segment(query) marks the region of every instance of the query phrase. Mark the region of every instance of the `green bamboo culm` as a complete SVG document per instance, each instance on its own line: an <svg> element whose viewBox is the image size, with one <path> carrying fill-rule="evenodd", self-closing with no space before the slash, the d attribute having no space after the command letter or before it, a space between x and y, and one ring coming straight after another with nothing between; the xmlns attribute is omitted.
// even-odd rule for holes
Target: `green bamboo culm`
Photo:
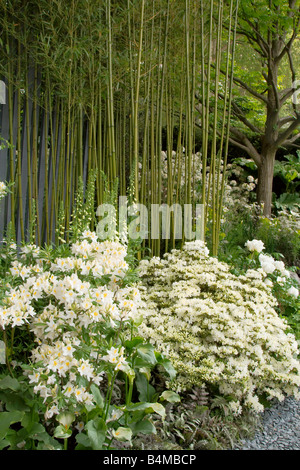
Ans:
<svg viewBox="0 0 300 470"><path fill-rule="evenodd" d="M109 0L77 2L34 0L23 6L15 0L0 3L1 30L6 46L0 52L0 72L7 82L8 135L3 136L12 144L7 151L7 166L10 180L17 183L9 200L9 215L22 239L26 238L26 229L34 224L37 244L61 243L77 236L82 226L96 227L95 213L98 206L104 202L106 189L102 173L106 175L110 192L114 192L118 180L118 194L126 195L134 177L134 201L144 204L151 215L151 204L182 207L202 203L205 209L205 232L215 255L218 249L228 147L228 135L232 88L237 0L201 2L161 0L113 2ZM151 239L151 220L149 216L149 238L143 241L141 254L161 255L175 246L181 247L190 231L177 240L174 229L178 221L178 214L170 211L170 238L163 239L161 230L158 239ZM195 145L201 145L201 181L197 180ZM224 33L223 23L230 20L228 34ZM224 78L220 68L227 70Z"/></svg>

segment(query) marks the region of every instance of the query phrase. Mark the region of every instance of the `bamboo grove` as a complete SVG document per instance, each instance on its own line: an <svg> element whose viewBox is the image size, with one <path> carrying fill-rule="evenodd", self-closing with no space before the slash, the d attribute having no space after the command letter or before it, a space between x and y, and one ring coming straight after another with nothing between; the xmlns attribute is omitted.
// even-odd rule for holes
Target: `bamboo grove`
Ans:
<svg viewBox="0 0 300 470"><path fill-rule="evenodd" d="M5 145L0 152L0 177L15 184L4 209L6 225L9 221L19 240L27 239L29 228L34 225L37 243L59 243L56 226L63 222L64 234L67 239L80 183L85 185L94 174L95 209L107 199L107 192L118 184L117 195L127 195L129 186L136 200L147 207L153 204L203 204L205 208L205 233L210 230L214 255L217 251L225 181L231 99L232 71L234 63L235 25L238 7L237 0L224 1L220 0L102 0L28 0L9 0L0 4L1 34L0 77L6 84L7 98L0 111L0 134ZM172 231L169 239L144 240L144 244L155 256L179 243ZM196 149L201 156L200 162L195 160ZM221 66L226 73L220 74Z"/></svg>

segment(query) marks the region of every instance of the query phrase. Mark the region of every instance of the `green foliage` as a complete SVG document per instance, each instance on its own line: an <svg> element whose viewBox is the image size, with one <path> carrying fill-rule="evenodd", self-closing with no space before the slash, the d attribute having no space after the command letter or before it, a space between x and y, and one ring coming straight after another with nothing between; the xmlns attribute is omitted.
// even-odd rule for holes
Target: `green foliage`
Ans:
<svg viewBox="0 0 300 470"><path fill-rule="evenodd" d="M297 203L299 204L299 198L296 193L300 182L300 150L296 150L296 155L290 154L285 156L283 161L276 161L274 169L274 176L279 176L286 186L285 190L289 195L294 193L294 204ZM275 201L276 205L280 201ZM284 200L280 206L284 205ZM291 199L289 204L292 204Z"/></svg>
<svg viewBox="0 0 300 470"><path fill-rule="evenodd" d="M23 377L13 378L9 375L1 374L0 379L0 401L2 406L2 410L0 414L0 449L17 450L61 450L62 446L60 442L53 438L49 433L45 425L42 424L39 409L40 404L33 393L32 389Z"/></svg>

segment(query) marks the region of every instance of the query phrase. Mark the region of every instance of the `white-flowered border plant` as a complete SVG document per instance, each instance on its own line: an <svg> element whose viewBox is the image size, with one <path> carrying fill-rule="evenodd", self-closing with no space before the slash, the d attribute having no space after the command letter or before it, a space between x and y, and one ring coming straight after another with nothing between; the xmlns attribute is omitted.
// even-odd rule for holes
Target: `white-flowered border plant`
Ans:
<svg viewBox="0 0 300 470"><path fill-rule="evenodd" d="M29 329L35 341L35 347L31 350L30 364L23 364L24 373L38 401L44 422L52 424L54 438L63 439L66 444L73 431L77 432L76 440L78 448L107 449L113 440L130 441L137 432L155 432L150 414L157 413L164 417L164 406L160 403L140 402L132 403L136 378L141 376L150 378L152 368L159 364L173 377L174 373L171 363L155 350L153 346L135 335L140 299L139 289L132 283L132 273L126 257L128 249L118 241L98 241L96 233L86 229L79 238L68 248L63 245L63 255L56 256L52 249L41 249L34 245L24 245L17 256L17 248L14 243L9 247L11 263L7 275L7 282L0 306L0 326L5 339L7 331L19 328ZM114 397L116 393L115 386L117 379L123 381L125 391L119 401ZM10 344L7 348L11 355L14 345ZM138 380L145 385L143 380Z"/></svg>
<svg viewBox="0 0 300 470"><path fill-rule="evenodd" d="M265 282L266 274L261 267L257 269L248 269L242 276L233 274L229 265L210 256L206 247L201 241L186 243L183 250L173 250L162 258L141 261L140 268L144 306L143 313L144 321L140 326L141 335L152 340L161 351L171 359L178 373L175 379L169 383L169 387L178 392L205 384L211 386L228 399L233 412L239 413L246 407L259 412L264 409L264 399L270 400L274 398L281 400L287 395L299 397L300 369L298 344L285 319L281 318L276 311L277 302L269 287ZM261 242L248 247L262 248Z"/></svg>
<svg viewBox="0 0 300 470"><path fill-rule="evenodd" d="M281 260L276 260L272 255L263 253L264 248L264 243L260 240L254 239L250 241L248 240L245 244L246 248L252 253L251 259L255 258L256 266L261 269L265 276L265 284L271 287L275 285L285 286L287 294L292 296L297 299L299 295L299 291L298 284L296 284L295 280L291 275L291 271L285 267L285 263ZM255 257L252 255L256 255Z"/></svg>
<svg viewBox="0 0 300 470"><path fill-rule="evenodd" d="M296 268L287 267L282 259L276 259L270 254L264 252L265 248L264 243L260 240L254 239L245 243L245 247L250 251L247 260L250 266L261 271L264 277L264 282L277 299L277 311L286 318L300 344L300 318L299 277L295 271Z"/></svg>

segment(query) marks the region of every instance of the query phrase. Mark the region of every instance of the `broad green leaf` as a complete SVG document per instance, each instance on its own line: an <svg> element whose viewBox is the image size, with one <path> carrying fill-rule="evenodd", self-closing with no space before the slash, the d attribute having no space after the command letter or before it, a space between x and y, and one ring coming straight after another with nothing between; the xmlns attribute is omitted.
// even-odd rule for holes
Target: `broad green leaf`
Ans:
<svg viewBox="0 0 300 470"><path fill-rule="evenodd" d="M46 431L44 427L41 423L37 423L37 422L32 424L28 430L27 428L28 436L28 437L36 439L42 434L46 433Z"/></svg>
<svg viewBox="0 0 300 470"><path fill-rule="evenodd" d="M162 356L161 355L158 359L158 363L164 368L170 377L171 380L175 378L177 373L172 363L169 359L167 359Z"/></svg>
<svg viewBox="0 0 300 470"><path fill-rule="evenodd" d="M137 346L139 344L143 343L144 341L144 339L140 337L136 337L131 340L127 340L125 343L125 347L130 350L131 350Z"/></svg>
<svg viewBox="0 0 300 470"><path fill-rule="evenodd" d="M179 395L176 392L172 391L164 391L161 395L161 399L165 400L171 403L177 403L181 401L181 399Z"/></svg>
<svg viewBox="0 0 300 470"><path fill-rule="evenodd" d="M165 418L166 414L164 406L158 403L153 403L150 408L153 409L154 412L158 414L163 418Z"/></svg>
<svg viewBox="0 0 300 470"><path fill-rule="evenodd" d="M21 421L24 415L24 412L15 410L17 411L5 412L1 412L0 415L0 439L3 439L6 435L9 430L10 425Z"/></svg>
<svg viewBox="0 0 300 470"><path fill-rule="evenodd" d="M130 427L133 433L133 435L136 435L140 433L145 434L156 434L156 429L152 422L148 419L143 419L143 420L136 422L130 423Z"/></svg>
<svg viewBox="0 0 300 470"><path fill-rule="evenodd" d="M135 382L139 395L139 399L142 403L143 402L151 401L153 396L156 392L155 388L150 384L149 383L146 376L138 372Z"/></svg>
<svg viewBox="0 0 300 470"><path fill-rule="evenodd" d="M14 391L18 391L20 388L20 384L18 380L9 376L7 376L0 380L0 389L9 389Z"/></svg>
<svg viewBox="0 0 300 470"><path fill-rule="evenodd" d="M88 436L91 442L91 445L94 450L102 450L106 437L106 433L107 429L106 425L103 419L101 418L97 418L91 421L90 421L86 424L86 428Z"/></svg>
<svg viewBox="0 0 300 470"><path fill-rule="evenodd" d="M7 411L30 411L30 408L25 401L20 392L19 393L15 393L7 391L8 392L0 392L0 401L4 402Z"/></svg>
<svg viewBox="0 0 300 470"><path fill-rule="evenodd" d="M144 375L146 377L147 381L150 381L151 375L151 369L148 367L142 367L139 369L139 373Z"/></svg>
<svg viewBox="0 0 300 470"><path fill-rule="evenodd" d="M0 440L0 450L2 450L6 447L10 445L10 443L7 439L4 439Z"/></svg>
<svg viewBox="0 0 300 470"><path fill-rule="evenodd" d="M91 388L91 392L94 398L96 403L99 407L101 409L103 409L104 405L104 400L98 387L94 384L92 384Z"/></svg>
<svg viewBox="0 0 300 470"><path fill-rule="evenodd" d="M145 403L139 403L133 404L126 406L126 410L134 412L135 411L143 411L146 413L156 413L165 418L165 410L164 406L158 403L151 403L147 402Z"/></svg>
<svg viewBox="0 0 300 470"><path fill-rule="evenodd" d="M154 347L150 344L143 344L137 347L137 352L140 357L147 363L153 365L157 364Z"/></svg>
<svg viewBox="0 0 300 470"><path fill-rule="evenodd" d="M87 435L83 433L80 433L76 435L76 442L81 446L82 446L85 448L92 448L92 444L90 439ZM79 450L79 445L78 447Z"/></svg>

